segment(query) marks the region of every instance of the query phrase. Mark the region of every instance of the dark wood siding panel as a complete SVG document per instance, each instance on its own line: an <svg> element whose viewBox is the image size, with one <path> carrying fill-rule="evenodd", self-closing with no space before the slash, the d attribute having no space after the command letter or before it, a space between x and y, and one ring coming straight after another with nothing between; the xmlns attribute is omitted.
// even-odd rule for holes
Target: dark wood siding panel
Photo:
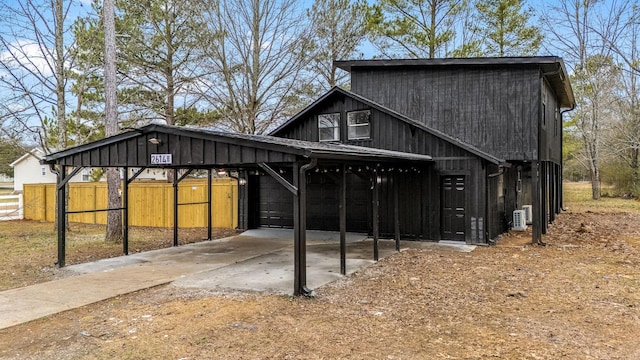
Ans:
<svg viewBox="0 0 640 360"><path fill-rule="evenodd" d="M541 160L555 162L559 164L562 156L561 149L562 126L558 106L558 101L547 81L542 81L542 101L545 105L544 107L545 111L541 131L542 136L541 147Z"/></svg>
<svg viewBox="0 0 640 360"><path fill-rule="evenodd" d="M496 156L509 159L516 158L532 159L537 143L529 134L531 122L537 120L537 111L536 95L538 92L539 72L538 68L516 67L500 68L492 67L456 68L452 67L427 69L394 67L389 69L379 68L374 71L356 68L352 70L352 87L353 91L417 120L476 146Z"/></svg>

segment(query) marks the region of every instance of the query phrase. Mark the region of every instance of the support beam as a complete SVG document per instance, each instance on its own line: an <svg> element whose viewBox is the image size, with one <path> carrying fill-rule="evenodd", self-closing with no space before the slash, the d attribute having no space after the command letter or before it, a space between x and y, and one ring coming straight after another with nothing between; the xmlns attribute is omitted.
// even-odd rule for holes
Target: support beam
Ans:
<svg viewBox="0 0 640 360"><path fill-rule="evenodd" d="M212 169L208 169L207 174L207 236L208 240L212 240Z"/></svg>
<svg viewBox="0 0 640 360"><path fill-rule="evenodd" d="M531 172L532 182L531 186L532 206L532 243L535 244L543 245L542 239L541 224L542 220L541 197L540 167L540 161L534 161L531 165Z"/></svg>
<svg viewBox="0 0 640 360"><path fill-rule="evenodd" d="M128 256L129 236L129 184L135 180L140 174L142 174L146 167L142 167L135 172L131 177L128 177L128 167L124 167L123 198L122 202L123 220L123 254Z"/></svg>
<svg viewBox="0 0 640 360"><path fill-rule="evenodd" d="M284 178L269 166L265 163L258 163L259 167L266 172L293 194L295 196L297 195L299 187L295 183L293 184L290 183ZM295 171L295 165L294 168Z"/></svg>
<svg viewBox="0 0 640 360"><path fill-rule="evenodd" d="M65 201L66 203L65 194L66 185L70 177L65 177L67 166L61 166L57 175L57 192L56 196L57 210L57 226L58 248L58 261L57 265L64 268L66 260L66 222Z"/></svg>
<svg viewBox="0 0 640 360"><path fill-rule="evenodd" d="M307 296L311 294L311 290L307 288L306 283L306 185L307 171L316 166L318 160L312 159L310 163L300 166L300 163L295 163L293 167L293 186L298 189L297 194L294 194L294 287L294 296Z"/></svg>
<svg viewBox="0 0 640 360"><path fill-rule="evenodd" d="M373 255L374 261L379 261L379 249L378 245L379 237L379 184L381 180L380 175L376 172L372 172L373 184L372 210L373 242Z"/></svg>
<svg viewBox="0 0 640 360"><path fill-rule="evenodd" d="M549 198L549 185L548 162L544 161L540 163L541 181L541 223L540 221L541 229L541 233L546 235L548 226Z"/></svg>
<svg viewBox="0 0 640 360"><path fill-rule="evenodd" d="M395 241L395 245L396 251L400 251L400 231L399 208L399 180L397 174L394 174L390 176L393 182L393 188L394 210L394 221Z"/></svg>
<svg viewBox="0 0 640 360"><path fill-rule="evenodd" d="M342 163L341 170L341 175L339 183L340 188L339 191L339 210L340 244L340 271L342 275L346 275L346 166Z"/></svg>
<svg viewBox="0 0 640 360"><path fill-rule="evenodd" d="M174 214L173 238L173 246L179 246L178 239L178 184L180 180L178 177L178 170L173 168L174 176L174 180L173 185L174 191Z"/></svg>
<svg viewBox="0 0 640 360"><path fill-rule="evenodd" d="M123 184L122 200L123 212L123 254L128 256L129 236L128 228L129 226L129 214L128 210L129 204L129 197L128 199L129 191L129 185L130 181L128 178L128 167L124 167L124 172L125 176ZM135 179L140 173L142 170L141 168L133 177L131 180Z"/></svg>

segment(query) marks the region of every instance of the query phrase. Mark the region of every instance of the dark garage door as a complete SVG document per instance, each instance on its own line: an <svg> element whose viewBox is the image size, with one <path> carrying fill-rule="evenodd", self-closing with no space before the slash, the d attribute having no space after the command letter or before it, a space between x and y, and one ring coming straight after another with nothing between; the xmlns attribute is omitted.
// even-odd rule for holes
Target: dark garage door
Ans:
<svg viewBox="0 0 640 360"><path fill-rule="evenodd" d="M269 175L251 176L249 180L249 200L251 219L249 226L251 228L263 227L278 228L293 228L293 195L283 186L277 182Z"/></svg>
<svg viewBox="0 0 640 360"><path fill-rule="evenodd" d="M268 176L252 176L249 181L253 185L249 187L250 194L250 206L251 218L250 227L293 228L293 196L283 186ZM339 182L337 174L330 174L310 172L307 183L307 228L313 230L339 231ZM369 232L371 195L368 183L364 179L352 174L347 175L347 231L354 232Z"/></svg>

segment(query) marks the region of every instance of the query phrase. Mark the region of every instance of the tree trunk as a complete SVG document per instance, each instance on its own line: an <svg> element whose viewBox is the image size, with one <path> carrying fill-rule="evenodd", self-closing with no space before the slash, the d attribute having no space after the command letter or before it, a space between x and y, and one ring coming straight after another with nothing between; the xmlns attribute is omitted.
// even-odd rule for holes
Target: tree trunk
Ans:
<svg viewBox="0 0 640 360"><path fill-rule="evenodd" d="M122 214L120 210L108 210L106 234L105 239L112 242L121 243L123 239ZM108 168L107 171L108 195L109 203L109 208L120 208L121 204L118 186L120 182L119 168ZM116 184L116 186L109 186L112 184ZM118 200L112 202L114 199Z"/></svg>
<svg viewBox="0 0 640 360"><path fill-rule="evenodd" d="M105 0L103 7L104 30L105 36L105 54L104 75L105 97L105 136L112 136L118 134L117 107L116 80L116 53L115 30L115 7L114 0ZM106 241L121 242L123 238L122 213L120 210L108 211L106 231ZM120 177L118 168L107 168L108 208L121 208L121 203L118 190L120 183Z"/></svg>
<svg viewBox="0 0 640 360"><path fill-rule="evenodd" d="M597 164L592 163L591 166L591 173L592 195L592 199L595 200L599 200L601 197L601 189L599 177L599 170L597 166Z"/></svg>

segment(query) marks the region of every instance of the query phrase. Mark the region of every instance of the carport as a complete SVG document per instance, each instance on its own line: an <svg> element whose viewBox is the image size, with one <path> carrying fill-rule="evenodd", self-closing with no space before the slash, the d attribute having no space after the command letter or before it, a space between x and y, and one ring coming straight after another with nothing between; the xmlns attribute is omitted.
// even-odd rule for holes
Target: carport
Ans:
<svg viewBox="0 0 640 360"><path fill-rule="evenodd" d="M248 171L261 171L271 176L293 195L294 265L294 295L307 295L311 291L306 287L307 171L316 168L331 168L340 176L340 192L339 201L341 274L345 274L346 230L346 174L350 166L359 166L368 170L365 174L370 182L372 194L372 231L375 261L378 257L379 217L379 190L382 172L392 167L400 170L423 169L432 161L430 156L339 144L302 141L269 136L247 135L155 124L151 124L140 128L132 129L117 135L48 155L42 160L58 175L56 200L57 216L58 238L58 266L65 267L66 231L66 214L89 211L122 211L124 232L123 253L128 255L128 185L147 168L165 168L174 172L174 246L178 246L178 206L183 204L178 203L178 183L195 170L207 170L209 180L207 205L209 214L208 234L211 239L211 179L213 169L236 170L239 185L251 186L246 182ZM125 176L122 180L122 207L108 209L88 210L74 209L66 211L65 192L68 181L84 167L123 168ZM398 200L396 194L394 204L396 249L399 249ZM292 180L286 180L275 168L289 167L292 172ZM398 194L396 181L392 180L401 173L394 172L391 178ZM129 168L139 168L130 176Z"/></svg>

